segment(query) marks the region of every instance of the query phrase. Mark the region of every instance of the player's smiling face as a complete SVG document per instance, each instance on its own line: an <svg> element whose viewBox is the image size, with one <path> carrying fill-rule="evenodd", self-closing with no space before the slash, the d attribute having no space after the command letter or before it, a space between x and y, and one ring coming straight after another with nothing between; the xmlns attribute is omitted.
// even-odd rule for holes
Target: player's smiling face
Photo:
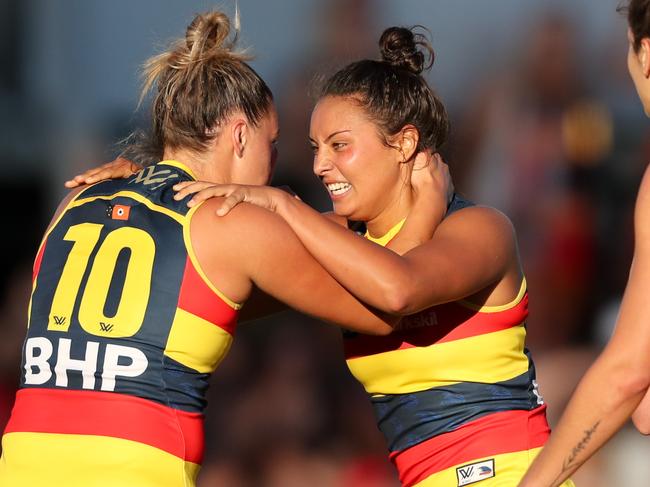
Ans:
<svg viewBox="0 0 650 487"><path fill-rule="evenodd" d="M385 144L376 124L371 121L357 100L349 97L327 96L319 101L312 114L310 129L310 140L314 153L313 170L325 186L332 200L335 213L353 220L362 221L369 221L375 218L399 198L399 192L404 189L402 156L399 151Z"/></svg>

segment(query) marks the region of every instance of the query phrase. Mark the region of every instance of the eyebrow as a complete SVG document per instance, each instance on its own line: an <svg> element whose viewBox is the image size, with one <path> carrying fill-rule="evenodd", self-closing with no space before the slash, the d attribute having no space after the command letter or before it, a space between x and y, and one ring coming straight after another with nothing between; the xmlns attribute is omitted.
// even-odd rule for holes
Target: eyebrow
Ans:
<svg viewBox="0 0 650 487"><path fill-rule="evenodd" d="M343 129L345 130L340 130L332 133L326 138L324 142L326 143L333 137L339 134L346 132L351 132L351 130L349 129ZM311 142L315 142L315 141L310 135L309 140Z"/></svg>

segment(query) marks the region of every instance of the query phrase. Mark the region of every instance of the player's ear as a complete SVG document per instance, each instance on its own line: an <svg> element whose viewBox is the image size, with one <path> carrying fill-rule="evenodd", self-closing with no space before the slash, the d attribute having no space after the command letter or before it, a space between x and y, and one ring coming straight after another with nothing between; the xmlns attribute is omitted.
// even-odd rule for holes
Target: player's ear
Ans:
<svg viewBox="0 0 650 487"><path fill-rule="evenodd" d="M642 69L643 74L646 79L650 77L650 38L645 37L641 41L638 54Z"/></svg>

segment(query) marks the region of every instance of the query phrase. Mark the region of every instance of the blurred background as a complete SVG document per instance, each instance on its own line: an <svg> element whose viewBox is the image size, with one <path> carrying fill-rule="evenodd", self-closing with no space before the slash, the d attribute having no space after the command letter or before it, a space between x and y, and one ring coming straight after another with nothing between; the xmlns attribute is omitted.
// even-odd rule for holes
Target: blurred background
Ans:
<svg viewBox="0 0 650 487"><path fill-rule="evenodd" d="M289 185L305 200L323 211L329 208L328 196L311 173L311 153L307 140L310 109L309 83L350 61L378 55L377 40L385 26L422 24L430 30L437 60L427 77L450 111L453 136L444 151L458 189L469 198L502 209L515 223L530 292L529 346L538 366L538 379L554 424L579 378L611 335L633 252L632 216L635 194L650 153L650 129L626 70L626 21L616 12L617 0L490 0L401 0L240 0L242 42L256 57L252 64L274 91L280 115L279 163L273 183ZM0 188L10 206L3 211L7 234L0 284L0 427L8 418L17 381L31 283L31 265L40 237L59 199L64 195L63 181L81 170L114 158L116 142L146 120L146 111L136 112L140 64L183 33L194 14L217 7L233 15L235 2L138 0L0 0ZM206 459L199 486L260 487L386 487L398 485L366 396L345 369L338 330L297 314L285 313L274 318L240 326L233 350L215 374L209 394ZM650 475L650 442L629 426L574 477L581 486L645 485Z"/></svg>

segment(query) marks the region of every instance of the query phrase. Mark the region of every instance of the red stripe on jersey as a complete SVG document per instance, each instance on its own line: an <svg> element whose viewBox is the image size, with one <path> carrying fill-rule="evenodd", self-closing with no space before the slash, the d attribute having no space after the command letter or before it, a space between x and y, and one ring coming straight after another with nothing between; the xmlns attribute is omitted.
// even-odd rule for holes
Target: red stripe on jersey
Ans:
<svg viewBox="0 0 650 487"><path fill-rule="evenodd" d="M473 310L455 303L450 303L432 307L419 313L404 318L400 324L401 328L387 336L358 335L345 338L344 343L345 358L349 359L371 355L389 351L417 347L424 347L438 343L442 343L498 331L521 325L528 316L528 294L526 293L520 302L513 307L503 311L487 313Z"/></svg>
<svg viewBox="0 0 650 487"><path fill-rule="evenodd" d="M32 286L37 276L40 270L40 268L43 256L47 242L47 240L44 240L41 246L35 259L34 266L33 264Z"/></svg>
<svg viewBox="0 0 650 487"><path fill-rule="evenodd" d="M198 413L190 413L167 407L157 403L133 396L107 392L46 389L22 389L17 392L15 404L4 434L18 432L96 435L125 439L155 447L190 462L201 464L204 448L203 425L203 416Z"/></svg>
<svg viewBox="0 0 650 487"><path fill-rule="evenodd" d="M220 298L208 285L199 274L188 256L187 260L179 297L178 307L218 326L232 335L234 334L238 312Z"/></svg>
<svg viewBox="0 0 650 487"><path fill-rule="evenodd" d="M530 411L517 410L494 413L465 424L456 430L439 435L400 452L393 452L390 456L398 470L401 481L405 487L412 486L438 472L454 466L464 464L476 459L512 452L525 451L543 446L550 433L545 414L545 405Z"/></svg>

